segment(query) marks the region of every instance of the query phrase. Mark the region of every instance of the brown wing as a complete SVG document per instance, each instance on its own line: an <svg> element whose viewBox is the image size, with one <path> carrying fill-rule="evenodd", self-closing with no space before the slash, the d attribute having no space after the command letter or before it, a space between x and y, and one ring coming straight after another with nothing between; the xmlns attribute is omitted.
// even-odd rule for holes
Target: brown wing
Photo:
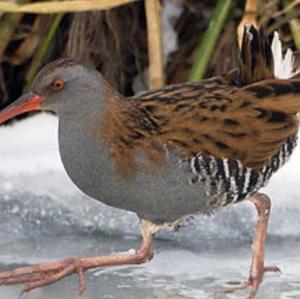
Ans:
<svg viewBox="0 0 300 299"><path fill-rule="evenodd" d="M300 80L274 80L264 81L241 88L232 85L220 77L216 77L199 83L191 83L169 86L162 89L149 92L114 105L112 110L106 112L104 137L111 146L111 157L115 159L120 172L125 176L132 176L141 163L137 161L136 157L141 154L146 156L152 162L160 165L165 157L164 146L171 145L184 157L189 158L199 153L203 153L218 157L236 159L241 161L244 166L260 169L269 162L270 158L277 153L288 137L294 135L298 129L298 119L296 115L300 109Z"/></svg>
<svg viewBox="0 0 300 299"><path fill-rule="evenodd" d="M141 98L137 106L157 127L154 134L149 134L147 139L159 141L163 144L170 144L177 148L184 156L190 157L200 152L218 157L229 158L240 160L245 166L260 169L268 162L270 158L278 152L288 137L296 133L298 129L298 119L296 115L300 108L300 80L270 80L239 88L222 83L218 77L214 80L207 80L197 85L183 85L175 90L165 91L161 94L148 95ZM201 95L195 93L201 90Z"/></svg>

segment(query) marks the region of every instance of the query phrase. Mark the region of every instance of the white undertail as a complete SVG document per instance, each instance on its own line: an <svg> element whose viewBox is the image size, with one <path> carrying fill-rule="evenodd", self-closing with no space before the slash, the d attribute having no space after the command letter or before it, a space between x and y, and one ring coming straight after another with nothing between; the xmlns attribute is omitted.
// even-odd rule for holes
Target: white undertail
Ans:
<svg viewBox="0 0 300 299"><path fill-rule="evenodd" d="M294 61L295 61L293 53L291 49L288 49L285 54L286 55L283 55L282 50L282 44L277 31L275 31L274 34L271 47L273 55L274 63L275 77L279 79L288 79L292 77L297 74Z"/></svg>

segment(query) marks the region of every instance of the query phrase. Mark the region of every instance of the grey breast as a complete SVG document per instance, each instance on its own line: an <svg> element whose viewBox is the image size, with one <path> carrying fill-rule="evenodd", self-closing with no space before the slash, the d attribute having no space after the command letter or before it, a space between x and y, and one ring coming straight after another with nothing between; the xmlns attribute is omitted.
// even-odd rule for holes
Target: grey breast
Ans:
<svg viewBox="0 0 300 299"><path fill-rule="evenodd" d="M180 162L179 158L170 158L168 163L157 171L152 171L144 168L137 172L133 180L128 181L118 175L113 161L108 158L108 151L106 146L98 139L91 135L90 131L78 126L76 130L76 124L62 118L59 118L59 144L62 161L69 176L79 189L91 197L111 206L135 212L139 217L146 218L155 222L167 222L174 221L186 215L196 213L208 213L210 210L210 199L207 195L203 186L190 183L193 175L189 161Z"/></svg>

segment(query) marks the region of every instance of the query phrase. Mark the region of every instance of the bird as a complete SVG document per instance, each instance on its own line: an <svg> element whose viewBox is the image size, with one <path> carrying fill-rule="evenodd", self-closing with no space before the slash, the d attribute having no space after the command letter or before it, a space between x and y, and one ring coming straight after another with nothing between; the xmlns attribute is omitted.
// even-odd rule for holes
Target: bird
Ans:
<svg viewBox="0 0 300 299"><path fill-rule="evenodd" d="M265 186L275 172L286 163L296 146L300 106L300 77L293 69L291 54L287 55L285 61L286 78L279 79L276 56L264 31L248 24L244 29L239 68L222 75L199 81L169 85L126 98L117 92L101 73L72 59L62 58L49 63L38 72L29 91L0 112L0 124L20 114L35 110L51 111L57 115L59 122L58 135L60 155L66 172L73 182L83 193L110 206L134 212L139 217L142 242L137 250L119 254L75 257L0 272L0 285L24 284L23 293L55 282L74 273L79 276L79 292L83 292L86 286L84 273L87 269L112 266L140 264L151 260L154 254L154 237L162 228L175 229L188 215L216 213L227 206L247 200L255 205L258 215L257 226L252 248L253 253L248 280L229 291L250 289L249 299L255 298L265 272L278 272L280 268L264 266L265 241L272 200L258 191Z"/></svg>

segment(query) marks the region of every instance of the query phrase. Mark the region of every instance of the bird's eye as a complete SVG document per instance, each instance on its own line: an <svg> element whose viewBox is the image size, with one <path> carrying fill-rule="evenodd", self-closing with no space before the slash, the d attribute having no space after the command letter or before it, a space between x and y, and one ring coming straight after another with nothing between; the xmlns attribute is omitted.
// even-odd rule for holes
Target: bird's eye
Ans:
<svg viewBox="0 0 300 299"><path fill-rule="evenodd" d="M62 90L64 88L64 84L65 84L63 80L55 80L52 85L53 89L56 91Z"/></svg>

